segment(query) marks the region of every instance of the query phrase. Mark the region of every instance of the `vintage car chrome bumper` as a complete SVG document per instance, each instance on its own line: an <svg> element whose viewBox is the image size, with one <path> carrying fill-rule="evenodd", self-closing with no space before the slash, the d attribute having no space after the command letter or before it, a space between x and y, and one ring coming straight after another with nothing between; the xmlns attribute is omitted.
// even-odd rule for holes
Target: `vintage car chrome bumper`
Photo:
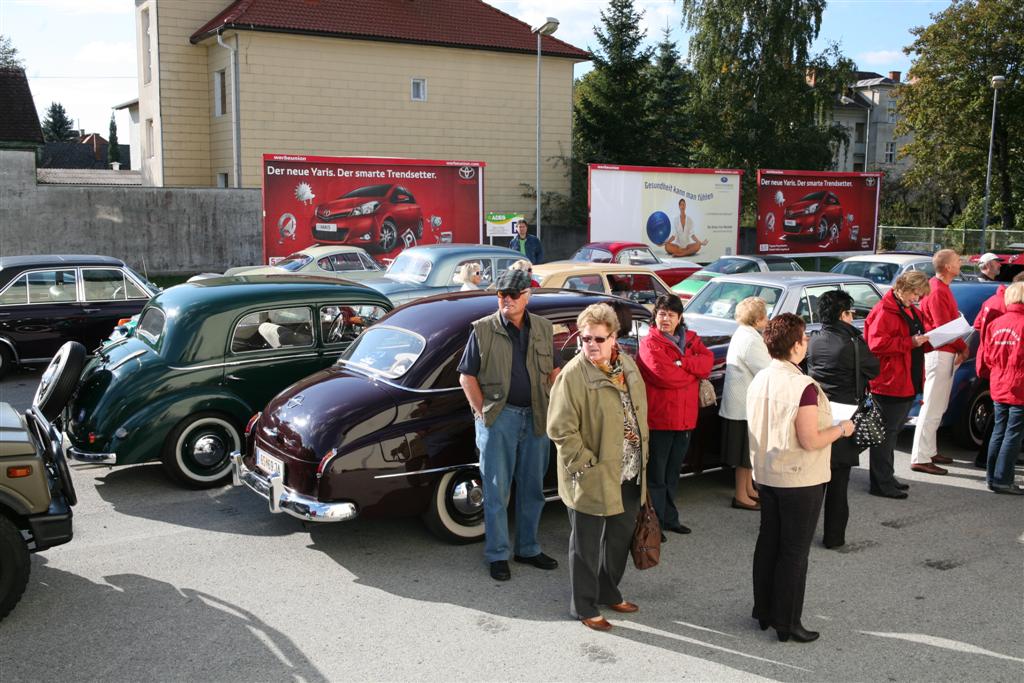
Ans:
<svg viewBox="0 0 1024 683"><path fill-rule="evenodd" d="M116 459L117 457L115 453L90 453L81 451L73 447L67 449L67 455L73 460L80 462L96 464L116 465Z"/></svg>
<svg viewBox="0 0 1024 683"><path fill-rule="evenodd" d="M235 451L231 453L233 486L246 486L262 497L268 500L270 513L284 512L292 516L306 521L323 522L336 522L354 519L358 515L356 505L348 502L326 503L298 493L284 486L281 475L266 476L259 472L245 466L240 452Z"/></svg>

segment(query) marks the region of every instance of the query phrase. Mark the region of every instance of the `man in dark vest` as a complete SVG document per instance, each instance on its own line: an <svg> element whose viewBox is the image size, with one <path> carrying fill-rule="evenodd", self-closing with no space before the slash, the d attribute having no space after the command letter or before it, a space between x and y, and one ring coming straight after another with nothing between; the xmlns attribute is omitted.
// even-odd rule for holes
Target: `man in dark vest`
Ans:
<svg viewBox="0 0 1024 683"><path fill-rule="evenodd" d="M543 480L548 466L549 446L546 427L549 389L559 371L553 361L553 330L549 320L526 312L530 291L529 275L521 270L509 270L500 275L496 283L498 311L473 323L471 333L459 366L460 382L475 418L476 442L480 455L480 468L483 481L485 525L485 554L492 578L503 582L511 577L508 561L511 548L508 525L508 503L513 479L516 485L516 531L514 561L549 570L557 568L558 562L541 552L537 532L544 503Z"/></svg>

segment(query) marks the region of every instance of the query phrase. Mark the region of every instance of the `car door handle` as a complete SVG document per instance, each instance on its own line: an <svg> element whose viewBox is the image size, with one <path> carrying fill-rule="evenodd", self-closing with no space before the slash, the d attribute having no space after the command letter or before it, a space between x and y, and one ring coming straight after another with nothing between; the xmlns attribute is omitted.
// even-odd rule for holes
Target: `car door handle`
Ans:
<svg viewBox="0 0 1024 683"><path fill-rule="evenodd" d="M86 313L93 313L101 311L103 309L97 308L85 308L82 310Z"/></svg>
<svg viewBox="0 0 1024 683"><path fill-rule="evenodd" d="M231 374L225 375L225 379L236 381L242 381L245 379L244 378Z"/></svg>

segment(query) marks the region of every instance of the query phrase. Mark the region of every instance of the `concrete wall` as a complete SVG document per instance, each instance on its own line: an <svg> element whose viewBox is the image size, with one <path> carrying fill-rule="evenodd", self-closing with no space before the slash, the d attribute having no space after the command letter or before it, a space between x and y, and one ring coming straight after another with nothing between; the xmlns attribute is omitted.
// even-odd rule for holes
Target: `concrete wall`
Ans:
<svg viewBox="0 0 1024 683"><path fill-rule="evenodd" d="M36 179L34 152L0 150L0 256L46 253L75 253L100 254L119 257L137 269L147 269L150 275L212 271L221 273L226 267L259 263L262 257L260 191L254 189L172 188L38 185Z"/></svg>

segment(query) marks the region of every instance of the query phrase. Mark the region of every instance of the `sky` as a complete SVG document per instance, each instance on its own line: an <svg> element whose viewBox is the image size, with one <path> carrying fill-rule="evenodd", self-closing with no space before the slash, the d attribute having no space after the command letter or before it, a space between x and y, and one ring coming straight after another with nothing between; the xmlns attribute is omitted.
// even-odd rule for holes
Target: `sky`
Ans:
<svg viewBox="0 0 1024 683"><path fill-rule="evenodd" d="M61 102L79 128L106 136L112 107L138 95L133 0L0 0L0 33L10 37L23 59L40 118L52 101ZM901 50L912 42L910 28L930 24L930 15L942 11L950 4L948 0L829 0L816 46L819 51L829 42L839 42L845 55L854 59L860 69L885 73L895 70L906 74L912 62ZM607 5L607 0L491 0L490 4L530 24L537 25L550 15L561 21L556 37L582 48L597 49L592 27L600 23L600 13ZM666 25L670 28L682 55L686 56L687 32L682 28L680 4L671 0L636 0L635 6L644 12L643 23L650 44L658 42ZM116 114L121 142L127 142L127 112ZM577 76L589 69L588 64L577 65ZM197 17L197 27L212 17ZM160 2L185 2L189 0L160 0Z"/></svg>

